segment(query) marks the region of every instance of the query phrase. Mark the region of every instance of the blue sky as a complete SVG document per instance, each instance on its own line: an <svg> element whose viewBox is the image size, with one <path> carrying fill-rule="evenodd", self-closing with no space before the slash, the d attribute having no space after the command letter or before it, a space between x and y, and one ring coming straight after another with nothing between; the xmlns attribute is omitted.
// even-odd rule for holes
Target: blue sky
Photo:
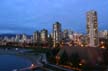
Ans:
<svg viewBox="0 0 108 71"><path fill-rule="evenodd" d="M99 30L102 30L107 29L108 31L108 0L0 0L0 33L24 33L31 34L36 30L42 30L40 29L44 28L48 29L51 33L52 29L52 24L53 24L57 21L59 21L62 25L62 29L71 29L77 32L85 33L86 31L86 12L90 10L96 10L98 13L98 18Z"/></svg>

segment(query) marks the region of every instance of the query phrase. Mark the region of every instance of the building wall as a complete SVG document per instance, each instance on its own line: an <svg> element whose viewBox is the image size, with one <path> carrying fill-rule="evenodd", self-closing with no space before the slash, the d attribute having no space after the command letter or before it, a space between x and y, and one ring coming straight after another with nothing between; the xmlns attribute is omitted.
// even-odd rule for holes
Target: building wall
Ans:
<svg viewBox="0 0 108 71"><path fill-rule="evenodd" d="M46 29L42 29L44 30L41 30L41 35L40 33L41 38L41 42L47 42L48 38L48 31Z"/></svg>
<svg viewBox="0 0 108 71"><path fill-rule="evenodd" d="M39 42L40 38L40 34L39 31L37 31L33 33L33 42Z"/></svg>
<svg viewBox="0 0 108 71"><path fill-rule="evenodd" d="M102 31L99 31L99 38L103 38L107 39L108 37L108 31L106 30Z"/></svg>
<svg viewBox="0 0 108 71"><path fill-rule="evenodd" d="M55 46L56 43L60 43L60 42L62 38L61 33L62 35L61 28L61 24L59 22L55 22L57 23L53 24L53 41Z"/></svg>
<svg viewBox="0 0 108 71"><path fill-rule="evenodd" d="M87 38L88 42L88 45L94 47L98 46L99 44L98 32L98 28L97 17L97 12L95 11L90 11L88 12L87 13L87 32L88 40Z"/></svg>

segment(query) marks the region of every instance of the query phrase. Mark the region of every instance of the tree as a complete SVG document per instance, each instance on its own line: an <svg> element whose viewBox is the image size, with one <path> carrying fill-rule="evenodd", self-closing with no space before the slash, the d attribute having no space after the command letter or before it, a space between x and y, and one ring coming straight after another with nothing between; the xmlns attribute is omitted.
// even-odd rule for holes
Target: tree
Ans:
<svg viewBox="0 0 108 71"><path fill-rule="evenodd" d="M68 60L68 56L66 52L64 51L62 55L60 57L60 64L67 64Z"/></svg>
<svg viewBox="0 0 108 71"><path fill-rule="evenodd" d="M53 48L52 50L53 56L56 56L57 54L60 50L60 48Z"/></svg>
<svg viewBox="0 0 108 71"><path fill-rule="evenodd" d="M74 65L72 66L78 67L80 62L80 58L78 54L79 53L73 53L70 58L70 62Z"/></svg>
<svg viewBox="0 0 108 71"><path fill-rule="evenodd" d="M108 51L106 49L103 53L104 64L107 65L108 65Z"/></svg>
<svg viewBox="0 0 108 71"><path fill-rule="evenodd" d="M51 35L48 39L48 45L50 48L53 47L53 38L52 40Z"/></svg>

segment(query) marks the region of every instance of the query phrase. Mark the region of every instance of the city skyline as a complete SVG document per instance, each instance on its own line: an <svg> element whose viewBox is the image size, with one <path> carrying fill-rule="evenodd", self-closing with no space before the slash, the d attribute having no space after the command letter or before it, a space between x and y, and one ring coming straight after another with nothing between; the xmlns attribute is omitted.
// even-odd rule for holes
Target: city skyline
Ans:
<svg viewBox="0 0 108 71"><path fill-rule="evenodd" d="M1 8L0 17L0 34L5 33L23 33L32 34L36 30L40 30L44 28L49 30L49 32L52 32L52 25L57 21L61 23L62 25L62 29L70 29L76 32L86 33L86 12L92 10L98 11L97 12L98 16L98 20L99 30L108 30L107 17L107 12L106 8L107 4L107 1L98 1L98 3L97 4L97 0L96 1L90 0L88 1L84 0L80 1L74 0L67 1L69 2L62 0L58 1L54 0L50 1L49 0L45 0L42 2L38 0L37 1L33 0L32 1L26 0L14 0L10 1L8 0L6 1L4 0L0 2L0 10ZM45 10L44 8L45 6ZM78 5L80 6L77 6Z"/></svg>
<svg viewBox="0 0 108 71"><path fill-rule="evenodd" d="M105 1L99 0L0 0L0 71L108 71L108 19L108 13L108 9L107 4L108 6L108 0L103 0Z"/></svg>

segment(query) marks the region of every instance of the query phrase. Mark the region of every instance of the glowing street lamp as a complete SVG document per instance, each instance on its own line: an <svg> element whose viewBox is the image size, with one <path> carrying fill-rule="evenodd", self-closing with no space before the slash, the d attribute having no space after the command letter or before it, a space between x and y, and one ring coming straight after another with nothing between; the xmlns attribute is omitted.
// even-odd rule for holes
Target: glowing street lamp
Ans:
<svg viewBox="0 0 108 71"><path fill-rule="evenodd" d="M104 45L100 47L104 49L106 47Z"/></svg>
<svg viewBox="0 0 108 71"><path fill-rule="evenodd" d="M102 42L101 40L101 44L104 44L103 40Z"/></svg>
<svg viewBox="0 0 108 71"><path fill-rule="evenodd" d="M81 47L84 47L83 43L82 45L81 43Z"/></svg>
<svg viewBox="0 0 108 71"><path fill-rule="evenodd" d="M103 48L105 48L104 43L105 42L101 41L101 48L105 49Z"/></svg>
<svg viewBox="0 0 108 71"><path fill-rule="evenodd" d="M80 63L79 62L79 66L82 66L84 64Z"/></svg>
<svg viewBox="0 0 108 71"><path fill-rule="evenodd" d="M34 67L36 65L32 64L31 63L31 67Z"/></svg>

